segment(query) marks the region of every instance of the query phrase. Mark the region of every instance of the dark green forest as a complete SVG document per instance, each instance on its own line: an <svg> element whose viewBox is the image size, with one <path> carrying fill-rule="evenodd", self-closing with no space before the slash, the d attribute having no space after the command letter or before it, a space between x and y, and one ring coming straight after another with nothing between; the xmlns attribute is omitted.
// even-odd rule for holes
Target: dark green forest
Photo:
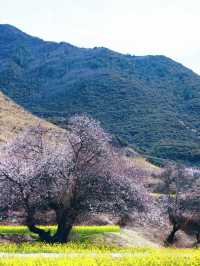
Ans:
<svg viewBox="0 0 200 266"><path fill-rule="evenodd" d="M86 113L101 121L106 130L113 134L121 144L130 146L147 156L162 158L183 162L189 165L200 165L200 126L199 122L200 108L200 76L178 63L164 56L138 56L121 54L102 47L90 49L79 48L66 43L46 42L38 38L32 37L9 25L0 25L0 87L3 92L28 110L37 115L65 127L67 118L75 113Z"/></svg>

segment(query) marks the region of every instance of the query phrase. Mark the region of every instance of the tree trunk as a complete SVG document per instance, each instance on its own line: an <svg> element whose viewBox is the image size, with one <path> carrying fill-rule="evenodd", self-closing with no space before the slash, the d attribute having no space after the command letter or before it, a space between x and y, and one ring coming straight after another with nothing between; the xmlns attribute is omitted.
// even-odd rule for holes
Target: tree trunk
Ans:
<svg viewBox="0 0 200 266"><path fill-rule="evenodd" d="M74 209L70 209L64 210L61 209L56 211L57 223L57 230L54 236L53 237L53 242L56 243L64 243L68 241L68 238L76 218L76 212Z"/></svg>
<svg viewBox="0 0 200 266"><path fill-rule="evenodd" d="M30 209L30 207L27 211L26 224L29 230L33 233L38 235L41 241L49 243L51 242L51 236L50 231L46 231L40 228L39 228L35 225L35 221L34 217L35 211L34 209Z"/></svg>
<svg viewBox="0 0 200 266"><path fill-rule="evenodd" d="M181 228L175 224L174 226L173 224L173 229L167 238L166 238L165 242L167 245L171 244L169 245L173 244L175 235L175 233Z"/></svg>
<svg viewBox="0 0 200 266"><path fill-rule="evenodd" d="M196 235L197 243L195 244L199 245L200 243L200 234L199 231Z"/></svg>
<svg viewBox="0 0 200 266"><path fill-rule="evenodd" d="M51 243L66 243L68 240L69 235L73 226L76 216L76 211L72 209L65 210L63 209L58 209L60 210L56 210L57 224L57 230L55 234L51 235L50 231L46 231L43 229L39 228L35 225L34 218L34 214L33 212L29 212L27 217L26 224L30 231L33 233L37 234L42 242Z"/></svg>
<svg viewBox="0 0 200 266"><path fill-rule="evenodd" d="M29 229L32 233L38 234L39 238L42 242L51 243L52 243L52 237L50 233L50 231L46 231L42 229L37 227L38 226L32 225L27 225Z"/></svg>

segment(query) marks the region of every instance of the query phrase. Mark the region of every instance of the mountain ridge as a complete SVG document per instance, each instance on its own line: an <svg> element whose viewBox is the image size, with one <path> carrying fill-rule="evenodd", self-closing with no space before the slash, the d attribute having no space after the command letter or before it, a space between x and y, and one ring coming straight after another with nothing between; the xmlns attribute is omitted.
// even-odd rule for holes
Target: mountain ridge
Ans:
<svg viewBox="0 0 200 266"><path fill-rule="evenodd" d="M184 162L188 164L200 165L200 127L199 123L200 105L200 77L191 70L165 56L144 56L126 55L118 53L103 47L93 48L79 48L64 42L59 43L46 41L27 35L16 40L11 34L11 40L4 38L6 33L2 34L2 27L6 31L5 27L0 26L0 87L7 88L2 91L31 112L63 126L66 118L75 113L88 113L101 121L104 127L118 138L125 144L137 147L146 155Z"/></svg>

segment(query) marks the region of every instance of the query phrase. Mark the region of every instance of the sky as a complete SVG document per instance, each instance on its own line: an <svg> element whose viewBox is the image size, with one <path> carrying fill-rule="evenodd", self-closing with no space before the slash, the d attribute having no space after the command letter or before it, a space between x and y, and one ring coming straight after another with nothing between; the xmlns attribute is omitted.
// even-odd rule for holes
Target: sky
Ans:
<svg viewBox="0 0 200 266"><path fill-rule="evenodd" d="M91 47L103 46L122 53L136 55L165 55L181 63L190 68L200 75L200 36L199 32L200 20L200 0L15 0L0 0L0 23L13 25L31 35L39 37L45 40L58 41L56 42L64 41L80 47Z"/></svg>

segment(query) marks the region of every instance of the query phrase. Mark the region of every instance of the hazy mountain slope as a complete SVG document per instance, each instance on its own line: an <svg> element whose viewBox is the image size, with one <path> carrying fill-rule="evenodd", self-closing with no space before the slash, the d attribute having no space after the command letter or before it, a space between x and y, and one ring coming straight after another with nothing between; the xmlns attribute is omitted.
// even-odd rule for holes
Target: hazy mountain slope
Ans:
<svg viewBox="0 0 200 266"><path fill-rule="evenodd" d="M47 122L38 118L27 112L20 107L14 103L8 98L6 97L0 92L0 143L6 141L11 138L15 136L22 130L33 125L41 124L46 127L50 128L54 127L54 126Z"/></svg>
<svg viewBox="0 0 200 266"><path fill-rule="evenodd" d="M145 153L153 156L178 160L193 164L200 165L200 126L199 122L200 108L200 77L192 71L164 56L148 56L140 57L120 54L104 48L84 49L75 47L66 43L45 42L40 39L32 37L9 25L0 25L0 87L6 88L3 92L34 113L59 123L65 118L74 113L85 112L90 114L103 122L104 127L121 139L125 143L138 147Z"/></svg>

